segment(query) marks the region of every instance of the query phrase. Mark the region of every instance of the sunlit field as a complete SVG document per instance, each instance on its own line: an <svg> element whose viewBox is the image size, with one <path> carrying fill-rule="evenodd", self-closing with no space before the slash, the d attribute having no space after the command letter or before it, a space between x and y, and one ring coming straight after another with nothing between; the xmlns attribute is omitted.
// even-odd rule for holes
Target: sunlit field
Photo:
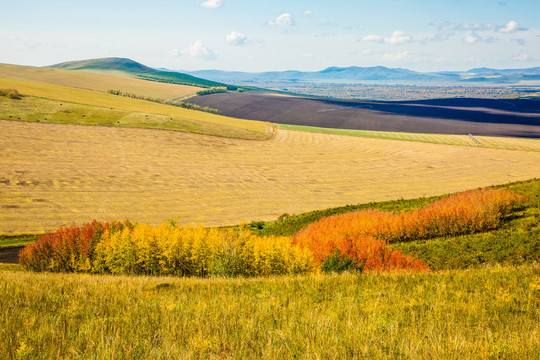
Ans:
<svg viewBox="0 0 540 360"><path fill-rule="evenodd" d="M93 220L129 220L157 224L175 217L180 224L228 225L255 220L272 220L284 213L299 213L311 210L367 202L436 195L540 176L540 153L398 141L281 130L269 141L252 141L200 135L179 132L1 121L0 143L5 155L0 160L1 184L0 233L12 234L51 230L63 225L79 224Z"/></svg>

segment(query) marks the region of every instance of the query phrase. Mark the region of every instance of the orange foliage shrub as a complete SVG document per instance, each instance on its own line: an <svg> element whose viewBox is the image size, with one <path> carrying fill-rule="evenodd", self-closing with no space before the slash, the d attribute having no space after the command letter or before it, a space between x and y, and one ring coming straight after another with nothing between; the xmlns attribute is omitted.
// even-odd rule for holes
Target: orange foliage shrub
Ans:
<svg viewBox="0 0 540 360"><path fill-rule="evenodd" d="M451 236L493 229L498 226L502 218L525 201L527 197L505 190L482 189L453 195L435 202L419 210L398 214L376 210L367 210L323 218L303 229L293 236L293 243L311 250L319 264L338 250L341 255L365 263L365 269L375 270L404 268L422 270L427 269L427 265L400 252L391 250L387 243L445 236Z"/></svg>

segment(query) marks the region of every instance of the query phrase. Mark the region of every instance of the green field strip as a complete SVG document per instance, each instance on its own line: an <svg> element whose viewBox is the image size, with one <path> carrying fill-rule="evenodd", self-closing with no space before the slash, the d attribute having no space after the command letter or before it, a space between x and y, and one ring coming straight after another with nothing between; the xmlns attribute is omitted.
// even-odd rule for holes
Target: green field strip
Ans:
<svg viewBox="0 0 540 360"><path fill-rule="evenodd" d="M283 124L277 124L278 127L283 129L310 132L332 134L362 137L377 138L391 140L413 141L420 142L439 144L475 147L479 146L468 135L436 134L410 133L360 130L325 128L307 126ZM483 147L489 148L512 150L540 152L540 139L504 137L497 137L474 136L482 143Z"/></svg>

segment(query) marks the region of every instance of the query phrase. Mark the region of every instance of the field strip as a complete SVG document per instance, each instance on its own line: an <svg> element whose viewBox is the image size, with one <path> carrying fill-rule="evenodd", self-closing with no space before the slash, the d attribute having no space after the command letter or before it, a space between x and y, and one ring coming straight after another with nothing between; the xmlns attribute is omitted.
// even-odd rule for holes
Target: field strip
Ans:
<svg viewBox="0 0 540 360"><path fill-rule="evenodd" d="M138 129L77 126L7 121L0 121L0 150L0 233L40 232L73 223L79 224L96 218L101 220L124 219L155 224L177 216L179 223L201 223L207 225L227 225L245 221L274 219L283 213L296 213L348 204L436 195L507 182L540 177L540 153L432 144L292 131L280 129L270 141L252 141L208 136L179 132Z"/></svg>
<svg viewBox="0 0 540 360"><path fill-rule="evenodd" d="M362 137L378 138L382 139L412 141L440 144L476 147L480 146L467 135L434 134L414 133L361 130L336 129L296 125L278 124L277 126L282 129L321 133L335 134ZM483 147L498 149L529 151L540 152L540 139L534 138L500 137L478 136L473 136L479 140Z"/></svg>
<svg viewBox="0 0 540 360"><path fill-rule="evenodd" d="M21 94L49 99L87 105L97 106L106 108L164 115L172 116L192 121L202 121L240 128L260 132L265 135L269 123L258 121L254 121L238 119L191 110L181 108L148 101L114 95L97 91L25 81L5 79L0 79L0 88L10 88L17 89Z"/></svg>

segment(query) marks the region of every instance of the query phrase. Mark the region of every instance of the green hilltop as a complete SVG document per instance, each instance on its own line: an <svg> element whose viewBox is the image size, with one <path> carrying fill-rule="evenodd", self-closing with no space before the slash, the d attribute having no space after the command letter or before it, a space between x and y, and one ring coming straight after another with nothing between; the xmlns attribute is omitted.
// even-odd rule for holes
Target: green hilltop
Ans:
<svg viewBox="0 0 540 360"><path fill-rule="evenodd" d="M182 85L195 86L208 88L211 87L221 87L225 86L229 90L237 90L238 87L204 79L182 73L157 70L127 58L109 57L111 58L104 58L65 62L49 66L52 68L67 70L77 70L99 72L125 75L145 80Z"/></svg>

